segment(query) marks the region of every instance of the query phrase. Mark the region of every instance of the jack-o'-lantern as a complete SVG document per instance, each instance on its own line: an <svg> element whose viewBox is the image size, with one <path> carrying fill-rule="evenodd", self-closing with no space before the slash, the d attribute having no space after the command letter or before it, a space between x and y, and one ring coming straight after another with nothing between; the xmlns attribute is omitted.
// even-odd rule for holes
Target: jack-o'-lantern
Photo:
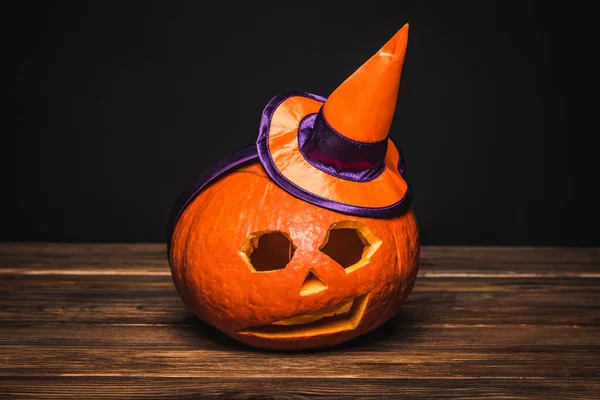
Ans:
<svg viewBox="0 0 600 400"><path fill-rule="evenodd" d="M256 144L234 153L206 169L195 186L176 203L168 228L168 250L173 279L179 294L191 311L204 321L240 341L257 347L277 349L303 349L336 345L377 328L395 314L412 289L416 278L419 253L418 229L413 211L410 207L411 193L404 176L404 163L401 153L388 134L394 113L408 36L406 24L373 56L326 98L303 92L285 92L274 97L264 109Z"/></svg>

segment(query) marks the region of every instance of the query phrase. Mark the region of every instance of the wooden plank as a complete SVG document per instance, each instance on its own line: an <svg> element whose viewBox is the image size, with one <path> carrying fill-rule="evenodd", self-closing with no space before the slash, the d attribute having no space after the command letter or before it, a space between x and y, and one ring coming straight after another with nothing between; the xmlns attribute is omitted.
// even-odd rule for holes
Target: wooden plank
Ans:
<svg viewBox="0 0 600 400"><path fill-rule="evenodd" d="M14 243L0 243L0 274L13 274L18 273L38 275L55 274L105 275L171 275L166 254L166 246L162 244L76 244L15 242Z"/></svg>
<svg viewBox="0 0 600 400"><path fill-rule="evenodd" d="M516 279L508 278L476 279L465 278L443 279L418 278L414 289L401 310L401 314L406 324L426 325L439 324L546 324L592 326L600 323L600 286L595 279ZM6 322L15 321L110 323L179 324L188 323L194 319L183 305L169 276L79 276L49 275L45 276L5 275L5 290L0 293L0 319Z"/></svg>
<svg viewBox="0 0 600 400"><path fill-rule="evenodd" d="M467 377L490 378L499 377L594 378L600 375L600 328L512 326L478 327L415 327L399 326L393 321L380 330L332 349L306 352L267 352L242 345L203 324L192 326L129 326L42 324L6 327L0 339L4 361L0 369L0 375L23 376L112 376L217 378L223 376L242 379L266 377L293 378L332 378L336 377L406 379Z"/></svg>
<svg viewBox="0 0 600 400"><path fill-rule="evenodd" d="M479 351L505 348L511 345L519 350L530 351L544 347L563 346L574 351L578 349L586 351L591 347L600 346L600 326L589 327L552 325L477 325L463 324L459 325L437 324L422 326L409 324L401 317L396 317L377 330L365 335L351 345L341 347L352 351L391 352L396 348L405 351L410 347L447 349L466 348ZM76 324L25 322L5 324L0 335L0 344L4 346L16 346L20 344L27 347L41 346L45 347L56 346L62 348L71 346L96 348L140 346L182 347L188 346L198 350L218 350L224 352L241 349L246 353L253 348L238 343L217 330L194 318L186 325L130 324ZM220 349L215 348L219 343L223 343Z"/></svg>
<svg viewBox="0 0 600 400"><path fill-rule="evenodd" d="M457 277L476 277L502 274L518 278L537 277L575 277L600 278L600 248L499 247L423 246L421 250L421 267L420 274L434 278ZM165 244L77 244L4 242L0 244L0 274L14 274L18 273L35 275L44 274L114 275L170 275Z"/></svg>
<svg viewBox="0 0 600 400"><path fill-rule="evenodd" d="M187 347L175 348L171 347L160 350L138 347L94 349L67 346L63 348L56 347L23 349L18 359L8 358L9 368L0 368L0 376L69 376L73 377L116 376L155 378L165 377L214 378L224 377L241 379L266 377L284 379L303 377L317 379L343 377L356 379L360 378L413 379L427 378L450 379L457 376L485 379L498 377L518 379L522 377L535 378L577 378L597 379L600 370L596 356L584 351L560 351L561 362L556 361L557 349L551 347L528 351L498 349L490 351L431 351L431 349L407 350L408 354L396 355L382 351L362 353L357 355L347 354L343 357L315 355L308 354L296 359L288 359L282 356L270 357L259 354L242 357L232 354L222 355ZM599 347L592 347L590 351L599 351Z"/></svg>
<svg viewBox="0 0 600 400"><path fill-rule="evenodd" d="M524 379L504 378L486 379L458 377L451 379L424 378L420 379L350 378L345 377L316 379L296 378L282 379L266 377L242 379L233 379L225 377L206 379L171 377L158 378L120 377L36 377L28 378L16 377L0 378L0 394L12 399L23 398L59 398L63 399L78 398L172 398L183 399L216 398L252 399L261 398L284 399L305 399L309 398L328 399L350 398L371 399L428 399L435 398L458 399L556 399L587 400L597 398L598 386L597 381L586 379Z"/></svg>
<svg viewBox="0 0 600 400"><path fill-rule="evenodd" d="M424 251L423 258L432 263L471 264L479 262L484 264L496 262L505 263L546 265L551 264L581 264L588 263L597 265L600 261L600 247L555 247L533 246L423 246Z"/></svg>
<svg viewBox="0 0 600 400"><path fill-rule="evenodd" d="M549 325L582 327L589 326L597 326L600 322L597 308L573 307L561 307L554 313L549 309L541 310L531 305L507 309L497 306L488 307L484 306L472 307L439 304L433 306L428 299L413 299L407 302L396 316L406 325L423 326L469 325L478 326L511 325L516 326L525 325ZM44 322L98 324L141 324L154 325L177 324L194 324L196 317L187 311L178 299L170 299L163 305L159 305L160 298L151 304L143 303L122 303L106 304L96 303L76 304L72 303L44 304L17 303L13 305L0 305L0 317L3 325L24 322Z"/></svg>

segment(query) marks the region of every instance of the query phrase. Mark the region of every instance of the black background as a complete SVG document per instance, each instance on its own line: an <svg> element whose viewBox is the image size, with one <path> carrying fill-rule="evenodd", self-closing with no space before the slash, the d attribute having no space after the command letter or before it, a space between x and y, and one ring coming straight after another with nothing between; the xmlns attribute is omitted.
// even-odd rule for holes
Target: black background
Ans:
<svg viewBox="0 0 600 400"><path fill-rule="evenodd" d="M593 33L593 11L573 1L550 6L548 2L417 2L303 2L98 1L92 2L46 2L3 5L3 54L8 103L4 125L1 240L95 241L165 241L165 227L172 202L208 164L255 140L262 109L274 95L285 90L301 90L327 96L406 22L410 23L409 42L396 113L391 133L405 153L423 244L508 245L600 245L597 152L591 139L599 129L591 108L594 97L592 58L598 47Z"/></svg>

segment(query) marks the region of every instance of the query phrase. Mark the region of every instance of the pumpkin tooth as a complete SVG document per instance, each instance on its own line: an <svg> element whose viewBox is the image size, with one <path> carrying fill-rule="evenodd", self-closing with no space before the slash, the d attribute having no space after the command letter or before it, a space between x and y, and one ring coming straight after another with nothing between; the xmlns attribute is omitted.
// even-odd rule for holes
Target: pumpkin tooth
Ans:
<svg viewBox="0 0 600 400"><path fill-rule="evenodd" d="M323 318L343 314L349 312L354 301L355 300L351 300L344 303L325 309L316 312L298 315L293 317L278 321L277 321L272 324L279 325L291 325L304 324L316 321Z"/></svg>

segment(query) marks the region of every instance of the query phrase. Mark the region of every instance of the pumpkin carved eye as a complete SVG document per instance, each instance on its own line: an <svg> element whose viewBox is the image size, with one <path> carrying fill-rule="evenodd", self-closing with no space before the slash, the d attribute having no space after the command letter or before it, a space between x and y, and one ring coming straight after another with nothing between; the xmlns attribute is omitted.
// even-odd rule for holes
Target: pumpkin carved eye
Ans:
<svg viewBox="0 0 600 400"><path fill-rule="evenodd" d="M279 231L265 231L263 232L256 232L249 235L240 248L240 253L252 272L269 272L279 270L285 268L292 258L296 248L289 236Z"/></svg>
<svg viewBox="0 0 600 400"><path fill-rule="evenodd" d="M356 221L343 221L332 224L323 243L319 248L319 250L341 265L345 269L346 273L352 272L369 263L370 258L380 246L382 241L373 234L370 231L364 224Z"/></svg>

